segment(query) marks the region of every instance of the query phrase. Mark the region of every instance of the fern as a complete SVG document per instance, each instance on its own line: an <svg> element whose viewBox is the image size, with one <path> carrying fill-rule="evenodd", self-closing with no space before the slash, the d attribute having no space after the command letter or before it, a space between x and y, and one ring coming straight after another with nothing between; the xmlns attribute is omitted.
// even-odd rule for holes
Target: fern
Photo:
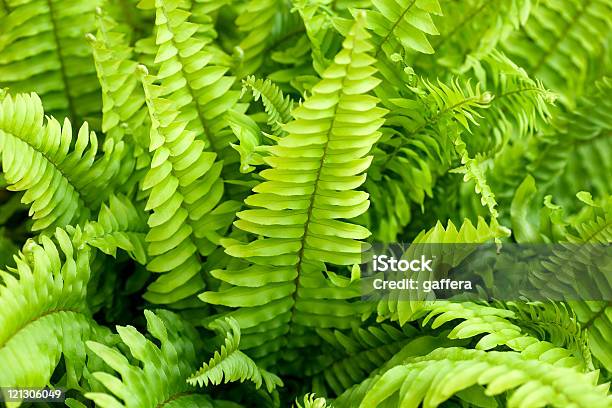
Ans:
<svg viewBox="0 0 612 408"><path fill-rule="evenodd" d="M83 241L96 248L108 255L117 256L117 249L121 249L125 251L135 260L141 264L146 264L146 245L145 241L146 229L146 223L141 214L124 196L111 196L109 200L109 205L104 204L100 210L97 221L85 224L83 231Z"/></svg>
<svg viewBox="0 0 612 408"><path fill-rule="evenodd" d="M388 129L388 137L382 138L375 151L375 159L369 173L373 179L367 185L375 204L375 215L382 214L371 221L380 225L379 229L376 233L377 238L389 242L394 240L396 235L411 219L409 201L422 205L426 196L433 196L433 188L438 177L449 170L455 158L454 140L461 131L471 132L482 116L479 111L487 108L492 99L492 95L466 83L465 90L457 80L449 86L441 83L436 84L423 80L423 94L414 100L392 99L390 107L398 112L390 115L385 123L394 129ZM384 203L389 200L381 197L387 189L395 192L396 203ZM380 191L378 185L381 181L387 186ZM390 235L384 237L380 234L384 231Z"/></svg>
<svg viewBox="0 0 612 408"><path fill-rule="evenodd" d="M258 389L264 383L268 392L272 392L275 387L283 385L282 381L275 375L259 368L248 356L241 352L238 348L240 341L240 327L235 319L227 318L224 322L220 321L214 321L211 327L222 333L226 331L225 343L209 362L204 364L197 372L187 379L188 384L201 386L210 384L220 384L222 381L227 383L238 380L243 381L248 378Z"/></svg>
<svg viewBox="0 0 612 408"><path fill-rule="evenodd" d="M604 390L591 387L595 379L568 368L559 368L547 363L524 359L518 354L511 352L487 352L457 348L436 350L424 357L417 357L391 369L373 384L360 405L364 407L376 407L384 400L396 394L397 404L401 406L417 406L422 402L424 406L437 406L454 394L475 385L486 385L486 389L475 389L473 393L480 394L482 399L491 401L490 397L515 389L517 389L507 401L507 406L539 406L543 404L559 407L572 405L586 407L605 406L609 404L609 399Z"/></svg>
<svg viewBox="0 0 612 408"><path fill-rule="evenodd" d="M100 120L96 116L100 110L99 85L95 78L95 70L91 56L82 40L86 33L92 31L94 26L96 1L88 2L71 1L63 2L52 0L32 0L21 2L8 2L6 9L11 12L1 17L0 26L0 87L10 87L13 92L35 92L44 97L45 109L60 118L66 117L76 124L84 120ZM72 29L66 30L66 25Z"/></svg>
<svg viewBox="0 0 612 408"><path fill-rule="evenodd" d="M75 0L0 0L0 387L3 400L12 388L62 388L68 407L392 407L609 407L612 378L610 256L612 200L610 127L610 4L602 0ZM421 271L382 271L369 260L376 251L402 249L401 261L420 260ZM391 279L416 279L420 290L394 290ZM453 284L472 273L472 288L456 291ZM32 401L11 400L4 407L34 406ZM498 249L481 256L481 245ZM445 280L451 290L434 289Z"/></svg>
<svg viewBox="0 0 612 408"><path fill-rule="evenodd" d="M235 21L238 30L243 33L243 38L234 50L237 63L235 69L236 74L240 79L253 73L263 64L265 51L271 46L279 28L277 18L286 18L290 8L290 2L283 0L249 0L244 10Z"/></svg>
<svg viewBox="0 0 612 408"><path fill-rule="evenodd" d="M432 54L434 50L425 35L438 35L439 33L432 20L431 15L441 15L442 11L437 0L399 1L392 0L388 1L375 2L376 11L367 12L368 29L370 28L377 34L375 58L383 52L388 55L392 54L398 47L399 43L406 53L412 50L423 53Z"/></svg>
<svg viewBox="0 0 612 408"><path fill-rule="evenodd" d="M243 80L243 86L251 88L255 100L261 99L268 117L267 122L273 133L280 136L284 134L282 130L282 125L288 123L292 118L291 112L293 107L292 99L283 96L282 91L269 80L265 81L256 79L252 75Z"/></svg>
<svg viewBox="0 0 612 408"><path fill-rule="evenodd" d="M313 394L304 395L303 404L302 406L298 400L296 400L296 407L299 408L324 408L328 406L326 401L325 398L318 398Z"/></svg>
<svg viewBox="0 0 612 408"><path fill-rule="evenodd" d="M89 247L80 248L75 245L65 231L58 229L52 239L43 236L39 243L28 241L16 259L16 267L0 272L1 281L0 292L0 321L2 329L0 333L0 362L4 368L0 374L0 384L7 387L42 387L48 384L57 365L63 356L66 374L64 386L75 387L83 374L85 363L84 342L74 342L74 338L85 339L104 336L104 330L93 321L87 303L87 286L90 275L89 256Z"/></svg>
<svg viewBox="0 0 612 408"><path fill-rule="evenodd" d="M566 188L568 182L572 184L577 182L568 178L570 171L565 171L567 166L578 165L585 154L593 154L601 158L598 162L604 166L609 165L605 157L606 151L611 148L608 142L611 129L609 125L609 100L606 96L611 86L611 82L607 77L596 83L593 93L580 99L576 110L571 112L559 112L555 118L550 134L544 135L537 140L533 150L528 169L537 179L543 185L557 184L561 189ZM598 180L597 175L588 168L587 161L583 161L586 171L592 175L591 187L587 189L605 194L609 192L606 181Z"/></svg>
<svg viewBox="0 0 612 408"><path fill-rule="evenodd" d="M367 194L352 190L363 183L370 159L365 155L379 136L377 130L382 123L383 109L376 107L376 98L365 94L379 82L373 77L372 58L366 54L372 47L368 42L362 19L358 19L334 63L326 71L321 82L313 88L313 94L292 112L295 119L283 128L289 134L280 140L278 145L270 147L270 156L264 160L272 167L260 172L265 181L254 188L255 193L245 200L246 204L260 208L240 212L236 227L266 237L246 243L225 240L227 254L250 261L250 265L239 269L214 271L212 275L233 286L218 292L206 292L199 297L206 302L240 308L232 314L244 329L245 336L260 335L257 324L272 328L266 345L258 341L252 346L261 346L258 354L262 356L282 347L281 336L294 324L323 326L339 324L352 313L343 293L327 283L321 269L321 261L344 265L359 262L360 244L356 239L368 237L367 229L335 219L351 218L365 211L368 205ZM319 295L313 289L319 285L329 288ZM332 309L323 306L332 303L338 305Z"/></svg>
<svg viewBox="0 0 612 408"><path fill-rule="evenodd" d="M66 120L63 127L53 118L47 118L47 124L43 123L43 109L39 97L35 94L26 95L20 94L14 96L6 94L2 96L0 115L0 149L2 153L2 166L6 180L11 184L9 188L15 191L26 191L21 201L30 205L30 211L35 221L31 229L35 231L60 227L87 219L105 198L106 184L116 176L123 153L124 144L120 142L116 144L110 139L104 143L104 156L98 159L98 140L94 132L90 132L86 123L80 128L77 137L73 140L71 123Z"/></svg>
<svg viewBox="0 0 612 408"><path fill-rule="evenodd" d="M521 328L523 313L527 306L520 303L512 305L512 309L508 310L501 308L486 306L470 303L447 303L442 302L433 305L431 310L424 320L423 324L431 323L434 329L456 319L465 319L460 323L455 325L447 336L452 339L458 339L473 338L486 333L475 345L475 349L490 350L501 345L506 346L528 358L540 359L554 365L584 369L591 368L590 354L584 355L583 343L576 345L568 344L564 341L557 344L546 341L541 341L536 337L525 331ZM571 331L570 336L580 338L580 334ZM564 348L568 346L573 347L573 353ZM540 322L544 323L544 319L539 319ZM525 319L528 325L529 319Z"/></svg>
<svg viewBox="0 0 612 408"><path fill-rule="evenodd" d="M555 0L547 0L538 3L525 27L508 38L504 46L510 55L531 74L543 81L546 86L556 89L561 93L561 102L574 107L576 97L580 96L580 91L586 82L599 76L605 63L602 59L611 23L607 17L611 11L609 2L598 0L572 0L568 2L562 2Z"/></svg>
<svg viewBox="0 0 612 408"><path fill-rule="evenodd" d="M401 330L391 325L384 324L368 327L354 327L347 332L337 330L333 331L328 329L318 329L317 333L325 340L330 351L318 356L313 363L312 371L320 374L331 389L337 394L341 394L343 390L366 378L370 372L376 369L403 349L414 347L416 343L412 342L418 331L410 326L406 326Z"/></svg>
<svg viewBox="0 0 612 408"><path fill-rule="evenodd" d="M445 228L439 221L434 227L427 231L423 231L413 239L414 248L418 248L418 245L429 244L447 244L451 243L455 244L466 243L485 243L508 235L507 228L500 226L494 217L488 225L483 218L479 218L476 227L469 220L465 220L458 230L450 220ZM398 321L402 325L418 316L424 309L429 301L425 301L425 299L407 299L389 295L382 298L378 303L377 313L380 319L389 319L393 321ZM456 266L461 259L454 259L453 255L448 261L451 266ZM475 248L467 248L465 255L466 256Z"/></svg>
<svg viewBox="0 0 612 408"><path fill-rule="evenodd" d="M230 109L237 101L240 92L231 89L235 78L225 75L229 68L213 64L214 54L209 51L204 40L196 36L197 26L189 20L191 14L180 7L180 1L141 2L142 7L155 7L156 16L155 51L155 58L153 62L157 71L155 75L160 84L160 96L174 102L178 111L188 122L188 129L194 132L205 144L206 149L219 153L229 142L222 117L223 113Z"/></svg>
<svg viewBox="0 0 612 408"><path fill-rule="evenodd" d="M216 153L204 151L206 143L195 139L195 132L188 130L188 120L178 120L179 112L173 108L170 101L159 96L162 92L160 87L153 84L153 78L146 75L146 68L143 67L143 84L152 124L150 137L151 141L150 150L154 152L150 169L142 182L142 188L150 191L146 208L153 211L148 220L150 229L147 235L148 246L147 251L151 259L147 266L150 271L163 274L149 288L148 300L157 303L174 303L200 291L204 288L204 282L200 274L200 251L206 254L207 248L203 245L198 246L194 232L194 225L216 206L223 193L223 183L220 177L221 163L215 163Z"/></svg>
<svg viewBox="0 0 612 408"><path fill-rule="evenodd" d="M148 329L160 345L146 338L132 326L116 327L122 341L128 348L133 358L141 362L141 366L132 364L128 358L118 350L94 341L86 342L90 351L101 358L115 371L121 375L121 380L109 373L102 371L95 372L91 375L109 391L87 392L86 397L94 401L99 407L146 407L169 406L212 406L212 400L207 396L197 394L185 381L196 360L196 351L193 344L197 338L195 331L170 312L160 311L157 315L149 311L145 311Z"/></svg>
<svg viewBox="0 0 612 408"><path fill-rule="evenodd" d="M137 63L133 61L134 55L123 27L102 11L98 9L97 22L97 36L91 35L87 37L91 43L98 77L102 89L102 130L121 140L127 134L135 141L134 155L140 159L136 167L141 168L148 164L146 154L142 151L148 149L148 133L150 126L149 120L145 107L144 93L139 83L137 74Z"/></svg>
<svg viewBox="0 0 612 408"><path fill-rule="evenodd" d="M499 42L505 40L512 32L525 24L528 20L534 3L530 0L503 0L494 2L477 0L469 0L464 2L442 1L443 15L434 17L434 21L440 32L439 36L434 38L432 48L436 50L435 57L427 58L422 54L415 57L415 64L425 70L434 69L440 65L456 71L465 71L490 54L495 48Z"/></svg>

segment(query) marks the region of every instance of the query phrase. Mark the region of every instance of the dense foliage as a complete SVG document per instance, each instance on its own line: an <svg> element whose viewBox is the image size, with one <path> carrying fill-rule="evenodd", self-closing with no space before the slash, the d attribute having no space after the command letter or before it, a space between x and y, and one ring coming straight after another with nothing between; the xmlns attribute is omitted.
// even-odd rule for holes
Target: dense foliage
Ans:
<svg viewBox="0 0 612 408"><path fill-rule="evenodd" d="M601 301L402 301L388 296L376 303L364 300L359 265L364 242L481 243L610 243L612 239L612 55L610 51L612 4L605 0L121 0L0 0L0 387L58 387L66 390L68 407L238 407L242 406L371 407L611 407L608 383L612 375L612 298L610 271L579 269L580 260L551 259L561 267L556 288L579 281L598 282Z"/></svg>

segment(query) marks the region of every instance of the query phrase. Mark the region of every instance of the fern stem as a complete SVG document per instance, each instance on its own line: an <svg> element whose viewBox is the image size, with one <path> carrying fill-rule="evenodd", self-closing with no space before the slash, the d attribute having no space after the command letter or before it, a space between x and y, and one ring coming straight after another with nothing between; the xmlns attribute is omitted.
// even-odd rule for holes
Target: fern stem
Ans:
<svg viewBox="0 0 612 408"><path fill-rule="evenodd" d="M416 2L416 0L412 0L411 2L404 10L397 20L396 20L387 34L379 44L377 45L375 55L375 57L377 60L379 55L382 50L382 46L387 42L397 26L408 12L413 7Z"/></svg>
<svg viewBox="0 0 612 408"><path fill-rule="evenodd" d="M544 52L534 67L532 72L536 73L539 72L540 68L545 64L550 56L558 49L560 45L563 41L567 37L569 33L576 24L585 13L588 7L592 4L593 0L588 0L586 4L578 12L571 21L567 22L566 23L561 31L563 33L553 43L553 45Z"/></svg>
<svg viewBox="0 0 612 408"><path fill-rule="evenodd" d="M490 5L495 3L489 0L485 0L482 5L477 8L457 25L447 34L443 36L439 37L439 41L434 45L434 48L438 48L442 46L446 41L453 37L453 35L469 22L472 20Z"/></svg>
<svg viewBox="0 0 612 408"><path fill-rule="evenodd" d="M305 33L305 29L303 25L302 25L297 29L295 29L290 31L270 44L267 50L272 50L274 49L284 42L287 41L293 37L302 33Z"/></svg>
<svg viewBox="0 0 612 408"><path fill-rule="evenodd" d="M16 328L12 334L0 345L0 350L7 345L14 337L16 335L24 329L29 325L47 316L57 313L65 312L68 313L80 314L86 316L83 312L76 309L66 308L57 308L55 309L48 310L41 314L30 319L20 326Z"/></svg>
<svg viewBox="0 0 612 408"><path fill-rule="evenodd" d="M596 320L603 315L608 308L612 306L612 302L608 301L605 305L592 316L585 324L580 327L583 329L588 329L595 321Z"/></svg>
<svg viewBox="0 0 612 408"><path fill-rule="evenodd" d="M296 283L295 289L292 295L291 321L293 321L295 317L298 290L300 283L300 278L302 271L302 264L304 257L304 253L306 241L308 234L315 199L318 191L322 168L327 154L332 130L336 121L336 116L339 104L339 101L335 104L331 122L327 132L325 145L316 174L314 185L314 190L311 196L307 211L307 218L304 225L304 232L300 241L300 249L298 253L298 262L296 266L297 274L295 281ZM343 76L340 89L344 89L346 76ZM349 60L352 60L354 48L351 48L349 56Z"/></svg>
<svg viewBox="0 0 612 408"><path fill-rule="evenodd" d="M77 124L77 118L74 104L72 100L68 78L65 65L65 60L62 51L62 46L58 32L58 28L54 12L53 0L46 0L49 11L49 15L52 26L52 32L55 44L56 44L56 50L60 66L60 72L64 86L63 89L68 105L69 117L73 124Z"/></svg>
<svg viewBox="0 0 612 408"><path fill-rule="evenodd" d="M182 392L180 393L174 394L164 401L158 404L157 404L156 408L162 408L168 404L184 396L186 396L196 394L195 392Z"/></svg>

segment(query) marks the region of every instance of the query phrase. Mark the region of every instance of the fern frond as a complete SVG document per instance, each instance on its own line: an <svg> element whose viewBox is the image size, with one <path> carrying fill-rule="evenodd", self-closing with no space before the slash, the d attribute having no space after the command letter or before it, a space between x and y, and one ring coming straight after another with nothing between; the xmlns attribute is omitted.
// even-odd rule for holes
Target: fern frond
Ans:
<svg viewBox="0 0 612 408"><path fill-rule="evenodd" d="M346 389L363 380L372 372L383 365L411 342L418 333L412 326L405 325L401 330L391 325L384 324L374 326L360 327L355 326L348 332L326 329L317 329L317 333L328 343L319 348L326 351L319 354L312 362L314 369L313 374L322 376L329 387L339 396Z"/></svg>
<svg viewBox="0 0 612 408"><path fill-rule="evenodd" d="M511 140L519 143L546 127L552 118L551 107L558 96L546 88L540 80L531 78L526 71L518 66L502 53L495 51L480 62L474 69L476 76L494 95L490 108L482 113L483 118L480 122L481 126L475 129L476 133L482 135L481 139L489 143L474 145L473 151L486 152L492 148L498 150Z"/></svg>
<svg viewBox="0 0 612 408"><path fill-rule="evenodd" d="M535 358L557 366L574 368L583 371L592 367L589 353L584 355L584 349L569 350L560 345L544 340L525 332L519 325L521 317L527 317L523 314L519 315L514 310L526 310L515 304L513 310L465 302L460 303L440 301L432 305L431 310L423 321L423 326L431 322L431 327L435 329L453 321L453 328L448 334L449 339L462 339L473 338L483 335L474 347L479 350L490 350L501 345L506 346L515 351L520 352L523 357L527 359ZM462 319L461 323L454 322L457 319Z"/></svg>
<svg viewBox="0 0 612 408"><path fill-rule="evenodd" d="M570 304L583 328L587 330L593 354L608 371L612 366L612 355L605 339L612 333L612 306L608 298L612 290L609 280L609 267L606 263L610 256L606 249L612 241L612 200L608 195L606 204L601 208L593 207L590 214L573 228L574 231L566 236L568 248L556 249L553 255L544 261L543 265L555 279L551 281L546 281L536 276L530 277L535 285L544 293L563 298L567 298ZM585 259L588 260L588 268L585 267Z"/></svg>
<svg viewBox="0 0 612 408"><path fill-rule="evenodd" d="M94 247L111 256L116 256L117 249L125 250L132 258L141 264L147 264L145 236L148 229L146 223L141 214L125 196L118 196L112 195L109 199L109 205L103 204L98 216L98 220L86 223L83 228L83 235L81 239L90 246Z"/></svg>
<svg viewBox="0 0 612 408"><path fill-rule="evenodd" d="M150 230L146 238L148 244L147 251L150 258L147 268L152 272L162 274L149 287L144 297L152 303L174 303L198 292L205 288L201 273L201 254L206 255L211 246L198 242L196 223L202 221L218 204L223 193L223 182L220 176L222 162L215 162L216 154L205 150L206 143L196 138L196 133L189 129L189 121L175 109L171 101L160 97L163 93L162 87L153 84L154 78L146 74L146 69L142 67L142 80L151 121L150 150L154 152L150 169L142 182L142 190L150 190L146 208L153 211L148 220ZM202 239L208 231L200 229L198 234Z"/></svg>
<svg viewBox="0 0 612 408"><path fill-rule="evenodd" d="M612 193L612 186L608 177L601 177L612 169L612 163L609 159L612 148L611 138L612 132L612 104L608 96L612 89L612 79L604 78L595 84L591 93L579 99L574 110L567 112L560 112L554 117L552 129L547 129L546 133L537 139L531 149L527 169L537 180L539 185L554 195L556 199L565 204L579 191L590 191L597 196Z"/></svg>
<svg viewBox="0 0 612 408"><path fill-rule="evenodd" d="M482 166L482 162L481 158L470 158L464 141L459 137L454 140L455 149L461 160L462 166L452 171L455 172L464 174L463 179L464 182L474 181L475 189L476 193L480 195L481 204L487 208L492 220L497 220L499 214L496 208L497 204L494 193L492 191L486 179L485 171Z"/></svg>
<svg viewBox="0 0 612 408"><path fill-rule="evenodd" d="M246 348L258 347L257 356L262 356L283 347L283 337L294 324L323 327L348 327L362 308L345 300L358 296L358 283L346 288L337 287L323 276L322 262L339 265L351 265L360 261L362 239L369 235L367 229L338 219L350 219L364 212L368 206L367 194L354 190L364 182L370 158L366 155L378 137L385 110L377 107L377 98L366 94L380 81L374 77L373 58L367 54L372 49L360 15L344 42L343 48L304 103L293 111L294 120L283 128L289 134L278 140L278 144L268 147L269 156L264 159L272 167L259 173L265 180L253 189L254 193L244 203L255 208L239 212L235 225L242 230L263 237L244 244L230 239L223 242L229 255L248 261L247 265L211 272L214 276L228 284L217 292L206 292L199 296L204 302L238 308L230 313L240 323Z"/></svg>
<svg viewBox="0 0 612 408"><path fill-rule="evenodd" d="M526 69L531 76L541 79L546 86L560 92L560 101L573 108L576 99L582 92L587 81L599 77L605 70L606 62L605 58L612 21L609 17L612 12L612 7L607 0L544 0L538 2L525 26L504 41L503 48L513 60Z"/></svg>
<svg viewBox="0 0 612 408"><path fill-rule="evenodd" d="M326 399L322 397L317 398L315 394L308 394L304 395L303 402L304 405L301 405L297 398L295 402L297 408L324 408L328 407Z"/></svg>
<svg viewBox="0 0 612 408"><path fill-rule="evenodd" d="M374 160L369 172L370 180L365 184L372 197L374 205L369 224L372 225L376 238L385 242L392 242L400 231L407 225L411 218L410 202L422 205L426 196L433 197L433 188L438 178L449 170L456 157L453 141L461 131L471 132L478 126L482 111L486 111L493 97L489 92L482 92L479 85L474 87L469 82L461 84L455 79L449 86L439 81L436 85L424 79L422 94L413 99L401 98L390 99L387 105L394 112L387 117L383 135L374 152ZM477 137L472 138L471 144L477 145ZM390 198L384 191L394 191Z"/></svg>
<svg viewBox="0 0 612 408"><path fill-rule="evenodd" d="M203 386L208 385L209 382L214 385L231 382L248 380L254 383L256 388L259 389L263 382L268 392L272 392L276 386L283 386L282 380L272 373L258 367L255 362L242 352L238 348L240 344L240 328L237 321L232 318L226 318L223 320L217 320L210 324L210 327L225 337L224 343L218 351L215 351L214 356L187 380L188 384Z"/></svg>
<svg viewBox="0 0 612 408"><path fill-rule="evenodd" d="M437 0L383 0L374 2L374 10L366 10L367 20L367 27L373 31L376 35L374 42L376 46L374 56L378 59L381 54L389 56L396 53L398 49L403 49L406 54L415 51L431 55L434 51L426 35L440 35L430 15L442 15L442 10Z"/></svg>
<svg viewBox="0 0 612 408"><path fill-rule="evenodd" d="M338 16L330 6L324 2L312 2L307 0L294 2L294 7L299 13L302 19L306 33L302 42L297 43L297 48L293 54L304 53L305 55L310 47L310 56L312 60L312 67L316 73L320 75L332 62L332 58L339 50L341 46L342 38L338 33L334 24L338 20ZM353 3L352 7L362 7ZM310 65L309 61L304 63ZM337 1L334 5L338 6Z"/></svg>
<svg viewBox="0 0 612 408"><path fill-rule="evenodd" d="M204 142L204 149L219 153L229 145L232 135L223 119L223 114L235 105L241 92L231 89L235 81L234 77L226 75L229 68L213 64L215 55L209 49L207 42L196 35L198 26L190 21L191 13L182 8L179 0L166 1L158 0L140 6L155 6L156 15L155 56L152 68L156 68L156 79L159 83L159 97L167 99L181 115L181 120L188 121L187 129L195 133L196 137Z"/></svg>
<svg viewBox="0 0 612 408"><path fill-rule="evenodd" d="M429 57L425 54L419 54L414 57L414 64L425 74L429 74L442 67L455 72L464 72L487 56L493 51L500 41L504 40L515 30L524 25L527 21L534 5L532 0L500 0L496 1L478 0L467 0L462 2L448 1L442 1L443 15L433 17L434 22L441 34L434 38L432 47L436 50L435 57Z"/></svg>
<svg viewBox="0 0 612 408"><path fill-rule="evenodd" d="M334 406L341 407L352 407L359 406L365 395L376 381L387 371L399 365L402 365L405 361L419 357L427 356L428 354L437 349L444 349L448 347L460 347L465 345L466 341L450 340L445 335L435 336L424 334L412 339L398 352L375 369L371 371L369 377L347 389L334 401ZM355 368L349 366L350 370L342 374L349 375ZM348 377L345 381L349 382Z"/></svg>
<svg viewBox="0 0 612 408"><path fill-rule="evenodd" d="M106 133L107 137L119 141L125 139L130 150L122 162L121 176L116 181L119 190L128 193L134 189L134 185L142 178L143 169L149 166L150 158L148 154L150 121L146 108L144 93L138 79L136 62L132 61L133 53L128 41L126 30L99 8L97 14L97 24L98 30L95 36L88 33L87 38L91 45L97 74L101 86L102 98L102 131Z"/></svg>
<svg viewBox="0 0 612 408"><path fill-rule="evenodd" d="M526 332L538 338L546 340L558 347L562 347L571 351L573 355L582 360L584 366L589 370L593 369L593 361L588 338L588 331L583 329L574 311L567 305L563 303L533 302L528 303L518 302L508 302L502 306L513 311L516 316L514 322Z"/></svg>
<svg viewBox="0 0 612 408"><path fill-rule="evenodd" d="M256 101L261 99L268 117L267 122L275 135L279 136L286 135L282 129L282 125L287 124L292 118L291 112L293 108L293 103L290 97L284 96L281 90L270 80L257 79L253 76L249 76L243 80L243 89L248 87L252 89L253 96Z"/></svg>
<svg viewBox="0 0 612 408"><path fill-rule="evenodd" d="M118 333L134 360L115 348L93 341L86 342L90 352L98 356L113 370L120 374L120 378L108 372L99 371L93 373L93 377L103 385L108 391L87 392L84 396L95 402L96 406L104 408L154 408L162 406L213 407L210 397L196 393L194 388L188 385L185 381L195 364L198 336L195 330L173 313L161 310L156 313L145 310L148 331L159 343L154 343L131 326L117 326Z"/></svg>
<svg viewBox="0 0 612 408"><path fill-rule="evenodd" d="M47 117L47 122L43 123L43 108L39 97L35 94L0 95L0 150L2 154L2 165L5 179L10 184L9 189L15 191L25 191L21 201L26 204L31 204L30 211L35 221L32 227L33 231L50 230L57 226L63 227L69 224L83 222L106 198L109 193L108 184L119 171L125 145L123 142L116 143L111 139L106 140L102 147L103 155L98 158L98 140L94 132L90 132L87 122L79 129L76 139L72 136L72 127L69 121L65 120L63 127L52 117Z"/></svg>
<svg viewBox="0 0 612 408"><path fill-rule="evenodd" d="M481 243L490 242L497 238L505 237L509 235L507 228L500 226L494 218L488 225L483 218L479 217L475 227L468 218L464 221L458 230L450 220L445 228L439 221L433 228L426 231L422 231L413 241L414 248L421 244L446 244L469 243ZM377 311L379 320L389 319L398 322L402 326L407 322L418 318L427 305L431 304L431 300L418 299L406 299L388 295L384 295L377 305ZM453 254L443 261L452 267L456 265L473 250L468 248L461 258ZM442 261L442 256L437 261Z"/></svg>
<svg viewBox="0 0 612 408"><path fill-rule="evenodd" d="M15 259L16 266L6 271L0 271L0 364L3 368L0 372L0 383L4 387L46 387L62 356L66 367L65 387L76 387L83 373L85 362L84 343L74 339L103 338L105 333L92 319L87 304L87 285L90 277L89 250L88 246L76 247L66 232L58 229L51 238L42 235L39 243L29 240ZM9 406L19 406L14 403Z"/></svg>
<svg viewBox="0 0 612 408"><path fill-rule="evenodd" d="M85 34L94 30L94 11L99 1L88 1L28 0L19 2L12 2L11 12L0 19L0 87L10 87L13 92L35 92L43 97L45 110L62 119L66 116L73 124L80 124L84 119L96 124L99 119L96 115L100 109L100 93L90 52L82 40Z"/></svg>
<svg viewBox="0 0 612 408"><path fill-rule="evenodd" d="M456 393L476 385L486 387L478 389L482 397L491 397L515 390L508 398L507 407L539 407L545 405L556 407L576 406L581 407L609 407L610 400L607 394L608 385L597 386L597 372L593 375L580 373L570 368L559 367L537 360L525 360L520 354L512 352L488 352L458 348L441 348L424 357L409 358L403 365L399 365L386 372L371 387L359 407L377 407L384 401L391 397L402 407L418 407L421 403L426 407L437 407Z"/></svg>
<svg viewBox="0 0 612 408"><path fill-rule="evenodd" d="M134 137L136 144L144 149L148 149L148 132L150 125L143 90L138 80L137 69L137 63L133 61L133 50L129 45L127 35L119 24L101 10L98 10L97 19L97 31L96 36L88 34L87 38L91 43L97 75L101 86L103 106L102 131L107 133L115 128L123 129Z"/></svg>
<svg viewBox="0 0 612 408"><path fill-rule="evenodd" d="M256 72L264 61L265 52L270 45L279 29L279 19L288 14L291 8L291 3L286 0L249 0L245 8L235 21L238 31L244 33L244 37L234 50L239 64L233 69L238 78L243 78Z"/></svg>

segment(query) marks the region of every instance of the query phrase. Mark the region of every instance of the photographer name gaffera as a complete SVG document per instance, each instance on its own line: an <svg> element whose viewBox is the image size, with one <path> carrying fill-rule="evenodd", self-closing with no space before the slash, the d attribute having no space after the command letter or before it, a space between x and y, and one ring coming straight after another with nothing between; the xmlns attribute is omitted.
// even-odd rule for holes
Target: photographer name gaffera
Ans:
<svg viewBox="0 0 612 408"><path fill-rule="evenodd" d="M385 275L384 278L376 278L371 282L375 290L408 290L428 292L440 290L463 291L469 291L473 288L471 280L456 280L448 278L434 279L423 279L423 274L419 274L419 279L401 277L399 278ZM372 268L373 272L410 272L414 273L421 272L429 272L434 276L434 258L430 259L421 254L420 258L410 260L404 259L397 259L393 257L385 255L374 255L372 258Z"/></svg>

